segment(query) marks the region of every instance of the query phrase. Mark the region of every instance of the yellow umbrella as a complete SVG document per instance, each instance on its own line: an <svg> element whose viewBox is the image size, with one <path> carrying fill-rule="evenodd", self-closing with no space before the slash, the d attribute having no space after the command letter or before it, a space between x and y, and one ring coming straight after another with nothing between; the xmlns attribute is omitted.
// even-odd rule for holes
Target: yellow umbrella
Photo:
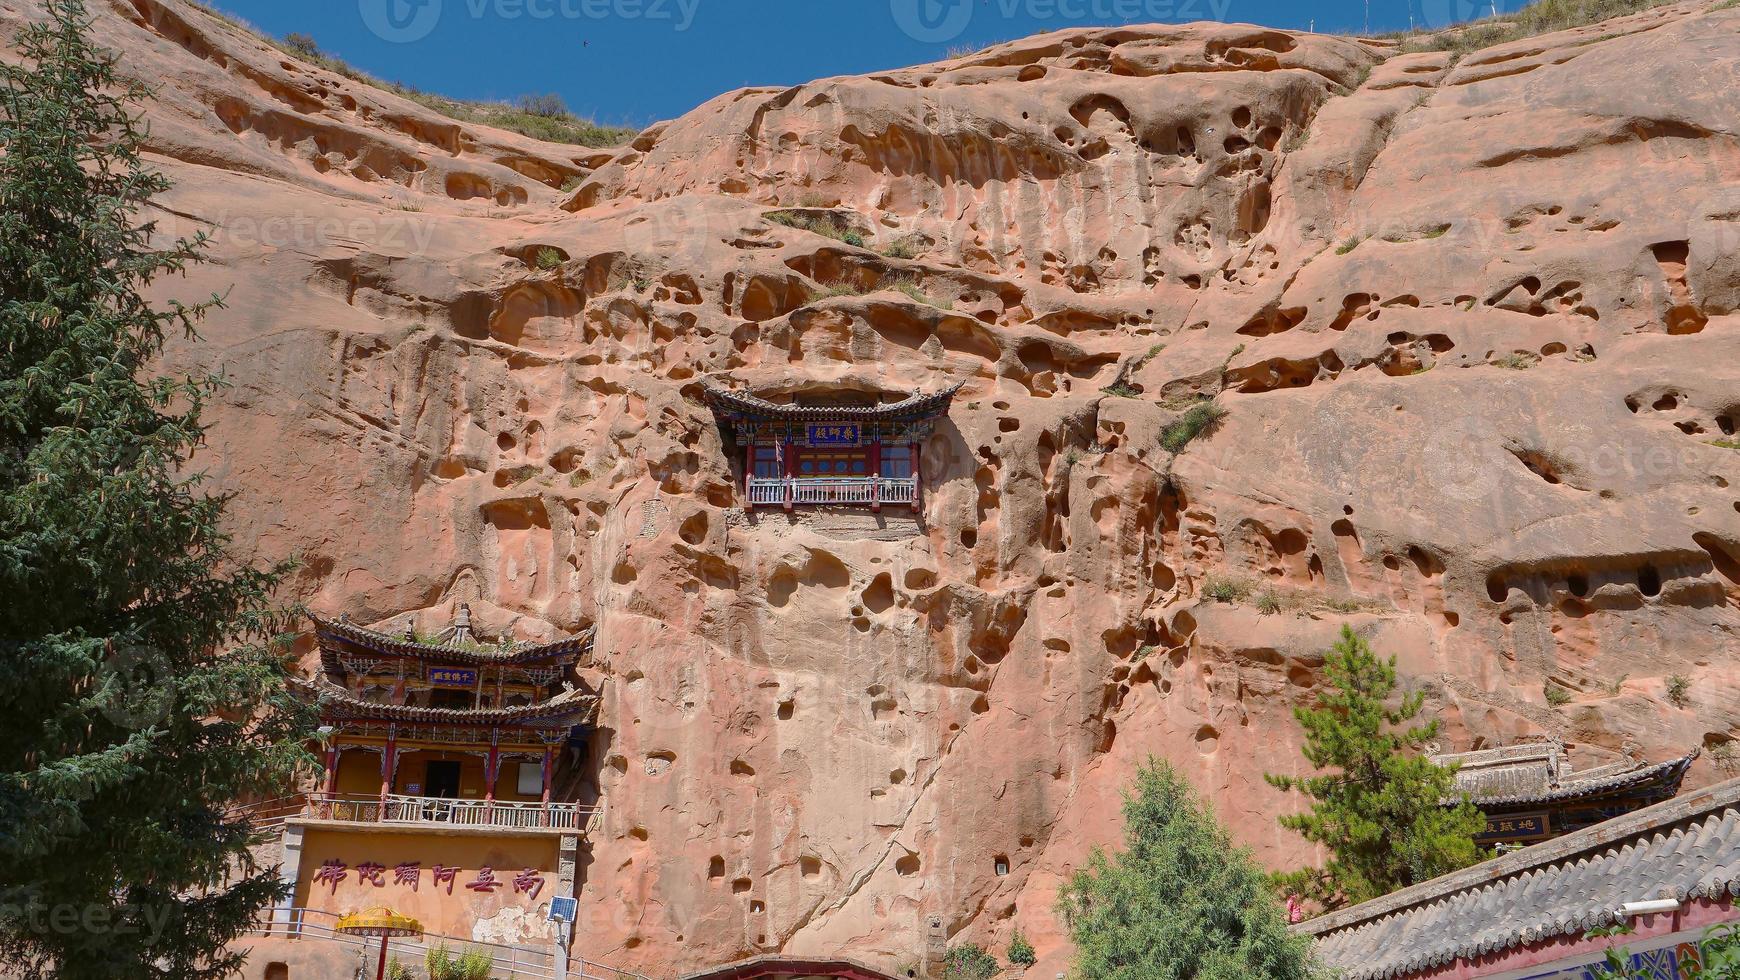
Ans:
<svg viewBox="0 0 1740 980"><path fill-rule="evenodd" d="M381 943L377 976L377 980L384 980L388 956L388 943L391 938L422 936L424 931L420 921L397 913L390 908L378 907L347 914L339 918L334 930L342 934L367 938L380 937Z"/></svg>

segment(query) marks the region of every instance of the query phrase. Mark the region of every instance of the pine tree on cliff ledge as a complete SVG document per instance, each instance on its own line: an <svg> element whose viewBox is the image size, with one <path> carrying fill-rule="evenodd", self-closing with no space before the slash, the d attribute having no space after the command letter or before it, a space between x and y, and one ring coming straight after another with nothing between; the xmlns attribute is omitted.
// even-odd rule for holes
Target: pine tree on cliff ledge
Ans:
<svg viewBox="0 0 1740 980"><path fill-rule="evenodd" d="M249 854L250 827L227 809L239 797L282 790L303 759L304 716L284 695L282 661L268 641L278 630L269 591L285 570L255 570L234 554L220 524L227 498L205 494L186 466L202 435L200 407L215 381L153 373L168 330L190 330L210 304L153 309L140 294L153 280L199 258L200 240L154 248L140 212L169 185L139 159L143 137L129 108L146 94L118 79L111 54L92 48L84 0L48 0L46 18L17 38L23 62L0 66L0 974L67 979L229 976L240 963L224 946L281 894L275 870L256 866Z"/></svg>
<svg viewBox="0 0 1740 980"><path fill-rule="evenodd" d="M1279 823L1329 850L1330 859L1323 869L1308 868L1277 876L1277 885L1285 892L1311 899L1328 909L1368 900L1476 863L1482 856L1473 838L1485 828L1485 816L1466 800L1450 807L1443 802L1454 797L1454 769L1435 764L1421 751L1440 731L1437 721L1405 728L1423 709L1424 692L1405 694L1396 708L1386 706L1397 685L1396 660L1379 660L1365 640L1344 626L1339 640L1325 658L1326 686L1317 708L1295 707L1294 714L1306 732L1305 757L1321 774L1301 777L1267 775L1274 787L1303 793L1313 801L1307 813L1283 816Z"/></svg>

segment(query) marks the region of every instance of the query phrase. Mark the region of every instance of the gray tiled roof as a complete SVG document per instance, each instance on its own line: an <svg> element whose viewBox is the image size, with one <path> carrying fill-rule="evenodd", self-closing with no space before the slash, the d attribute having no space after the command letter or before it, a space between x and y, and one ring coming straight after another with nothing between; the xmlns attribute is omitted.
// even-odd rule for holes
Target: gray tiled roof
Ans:
<svg viewBox="0 0 1740 980"><path fill-rule="evenodd" d="M519 724L527 727L560 728L590 722L596 715L599 703L598 695L576 690L564 692L546 700L530 704L498 708L456 709L394 704L367 700L324 679L309 681L293 678L289 681L293 690L319 703L324 715L332 718L451 724Z"/></svg>
<svg viewBox="0 0 1740 980"><path fill-rule="evenodd" d="M749 393L733 391L710 379L703 379L702 387L705 399L713 408L752 417L793 421L844 418L863 419L890 422L918 420L946 413L955 394L965 385L963 381L930 393L913 393L899 402L854 406L826 406L773 403Z"/></svg>
<svg viewBox="0 0 1740 980"><path fill-rule="evenodd" d="M1740 780L1731 780L1621 817L1296 926L1295 930L1316 937L1320 958L1346 980L1382 980L1562 936L1573 936L1616 921L1624 903L1667 897L1682 899L1740 896Z"/></svg>
<svg viewBox="0 0 1740 980"><path fill-rule="evenodd" d="M553 661L571 661L582 655L592 643L593 632L590 628L580 635L542 644L524 643L494 649L422 642L387 634L342 621L309 617L314 621L316 639L321 651L324 671L334 674L342 673L342 644L349 643L386 656L437 662L445 665L506 666L532 664Z"/></svg>
<svg viewBox="0 0 1740 980"><path fill-rule="evenodd" d="M1477 802L1540 793L1555 785L1569 768L1561 746L1551 741L1538 741L1500 748L1432 756L1432 762L1457 765L1455 788L1459 795L1466 793Z"/></svg>
<svg viewBox="0 0 1740 980"><path fill-rule="evenodd" d="M1552 742L1536 742L1502 748L1434 756L1434 762L1459 764L1455 787L1458 794L1467 793L1475 804L1486 808L1555 802L1617 791L1655 781L1677 781L1700 752L1696 749L1680 758L1652 764L1627 759L1574 773L1560 746Z"/></svg>

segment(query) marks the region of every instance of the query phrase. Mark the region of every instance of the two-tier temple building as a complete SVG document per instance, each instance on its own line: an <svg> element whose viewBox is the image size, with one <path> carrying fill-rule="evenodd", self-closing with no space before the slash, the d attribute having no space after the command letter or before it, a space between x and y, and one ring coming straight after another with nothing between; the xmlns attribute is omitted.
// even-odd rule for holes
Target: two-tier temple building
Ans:
<svg viewBox="0 0 1740 980"><path fill-rule="evenodd" d="M742 456L744 499L748 507L779 507L789 510L802 505L848 505L880 510L885 504L921 509L924 480L921 462L923 445L938 420L946 414L959 384L928 394L913 393L897 401L883 402L865 393L841 392L801 401L778 402L725 388L710 381L704 383L704 398Z"/></svg>
<svg viewBox="0 0 1740 980"><path fill-rule="evenodd" d="M486 642L473 634L468 608L460 605L454 625L431 638L366 629L343 620L314 622L322 669L313 681L297 682L299 690L319 704L325 773L300 814L286 822L284 874L294 874L294 914L336 914L383 904L420 918L429 933L508 943L538 942L554 938L546 913L552 897L573 895L578 842L599 810L595 791L580 766L599 702L576 674L577 661L590 649L590 634L549 643Z"/></svg>

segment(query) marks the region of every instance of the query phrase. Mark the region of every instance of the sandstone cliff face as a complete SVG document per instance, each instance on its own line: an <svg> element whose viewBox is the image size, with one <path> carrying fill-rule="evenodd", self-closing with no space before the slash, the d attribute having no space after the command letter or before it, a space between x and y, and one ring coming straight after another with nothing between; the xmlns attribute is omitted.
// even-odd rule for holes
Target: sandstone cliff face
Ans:
<svg viewBox="0 0 1740 980"><path fill-rule="evenodd" d="M1116 839L1119 786L1150 753L1180 764L1266 862L1308 857L1273 821L1288 805L1260 776L1300 767L1291 707L1312 697L1323 650L1345 622L1397 656L1458 749L1553 733L1589 765L1633 747L1652 759L1706 746L1691 781L1718 779L1740 725L1734 632L1740 624L1740 452L1714 444L1740 425L1739 11L1696 2L1451 58L1372 41L1222 25L1065 31L902 72L727 94L613 152L556 146L453 121L292 58L178 0L107 0L98 27L133 72L158 84L153 161L178 181L160 216L165 233L210 232L214 258L164 295L227 290L228 305L175 365L220 368L230 379L205 461L239 498L238 540L265 555L302 555L295 598L367 621L419 610L432 621L465 600L494 626L533 636L595 625L605 716L591 763L609 811L584 867L582 946L590 958L653 973L689 969L759 952L845 953L893 970L918 960L928 926L1000 949L1017 924L1037 943L1046 977L1068 956L1052 909L1058 884L1092 844ZM723 438L696 395L705 374L763 391L928 389L967 382L923 461L932 488L919 518L743 514ZM811 209L916 256L896 259L766 220L773 205ZM1215 395L1228 417L1174 457L1158 434L1197 395ZM1249 583L1242 601L1207 599L1210 579ZM1672 675L1691 679L1683 705L1666 696Z"/></svg>

